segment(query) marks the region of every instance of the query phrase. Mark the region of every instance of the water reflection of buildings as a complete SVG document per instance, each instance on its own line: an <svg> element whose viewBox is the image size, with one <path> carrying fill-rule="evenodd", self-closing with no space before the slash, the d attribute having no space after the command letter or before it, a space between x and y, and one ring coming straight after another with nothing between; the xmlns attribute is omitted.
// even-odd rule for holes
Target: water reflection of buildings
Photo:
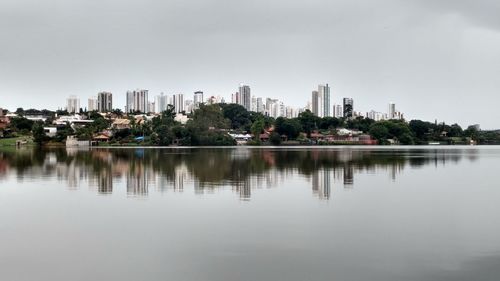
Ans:
<svg viewBox="0 0 500 281"><path fill-rule="evenodd" d="M333 171L325 169L320 169L315 172L312 176L312 187L313 193L317 195L320 199L329 199L331 194L331 187L332 183Z"/></svg>
<svg viewBox="0 0 500 281"><path fill-rule="evenodd" d="M160 149L142 150L138 154L133 150L94 149L90 150L46 151L39 155L33 151L13 154L0 153L0 173L9 173L13 169L21 180L23 174L31 174L40 178L55 178L66 183L67 189L76 190L87 183L89 189L101 194L110 194L123 184L128 195L137 196L148 196L151 190L163 193L168 191L182 192L187 188L193 188L194 193L201 195L211 193L220 189L231 189L243 200L249 200L258 189L274 188L300 175L306 176L316 197L327 200L332 198L333 185L353 188L356 174L385 172L394 180L408 166L413 169L426 165L438 163L443 164L450 162L457 163L462 157L460 153L449 153L442 150L406 153L396 153L378 152L348 149L330 150L319 149L290 151L285 150L236 149L180 151L176 150L170 151L169 157L163 157ZM469 151L466 159L475 159L475 154ZM19 157L14 162L12 157Z"/></svg>

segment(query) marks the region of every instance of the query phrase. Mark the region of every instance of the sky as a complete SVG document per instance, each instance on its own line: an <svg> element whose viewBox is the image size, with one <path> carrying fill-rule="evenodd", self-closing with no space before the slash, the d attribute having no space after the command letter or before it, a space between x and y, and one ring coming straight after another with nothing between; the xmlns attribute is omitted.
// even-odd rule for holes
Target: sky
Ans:
<svg viewBox="0 0 500 281"><path fill-rule="evenodd" d="M18 107L55 109L64 107L68 95L80 96L82 108L87 104L87 99L101 91L112 91L115 108L125 106L125 91L140 88L149 90L151 99L162 91L166 94L183 93L189 99L195 90L203 90L206 96L219 95L229 98L241 82L251 86L252 95L282 99L288 106L303 107L311 98L311 91L317 89L318 84L327 83L331 86L332 103L340 103L343 97L353 97L355 110L363 112L374 110L386 112L389 102L394 102L407 118L460 124L464 127L479 123L483 129L500 129L500 1L476 0L384 0L372 1L344 0L156 0L0 0L0 107L14 110Z"/></svg>

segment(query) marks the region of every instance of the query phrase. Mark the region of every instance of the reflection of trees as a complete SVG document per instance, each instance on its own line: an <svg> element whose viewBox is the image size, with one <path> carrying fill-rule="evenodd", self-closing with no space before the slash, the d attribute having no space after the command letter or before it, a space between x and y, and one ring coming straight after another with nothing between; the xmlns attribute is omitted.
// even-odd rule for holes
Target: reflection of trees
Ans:
<svg viewBox="0 0 500 281"><path fill-rule="evenodd" d="M89 186L101 193L113 193L113 183L119 179L126 180L127 193L135 195L147 195L150 185L154 185L161 192L168 190L180 191L184 190L184 182L193 181L196 193L203 193L224 186L231 186L245 199L250 197L253 189L265 186L275 186L279 179L293 173L302 175L311 180L313 192L321 198L328 199L331 195L331 186L336 179L347 187L353 185L356 173L373 172L381 169L389 172L393 178L407 166L417 168L425 165L460 161L464 153L460 150L398 149L341 149L321 148L275 149L229 148L220 149L200 148L164 149L103 149L81 150L52 149L6 150L0 151L0 176L13 169L19 179L44 175L53 176L66 180L68 187L77 188L82 180L88 181ZM475 154L468 151L467 156L472 160Z"/></svg>

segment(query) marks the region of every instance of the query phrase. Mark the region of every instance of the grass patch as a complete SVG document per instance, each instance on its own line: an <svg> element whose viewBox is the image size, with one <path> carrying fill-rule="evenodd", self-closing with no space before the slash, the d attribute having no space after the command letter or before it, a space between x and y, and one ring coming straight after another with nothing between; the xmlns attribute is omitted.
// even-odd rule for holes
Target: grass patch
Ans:
<svg viewBox="0 0 500 281"><path fill-rule="evenodd" d="M25 140L27 141L27 145L32 145L33 143L33 141L31 137L25 136L26 137L8 138L0 138L0 146L15 146L17 141L20 140Z"/></svg>

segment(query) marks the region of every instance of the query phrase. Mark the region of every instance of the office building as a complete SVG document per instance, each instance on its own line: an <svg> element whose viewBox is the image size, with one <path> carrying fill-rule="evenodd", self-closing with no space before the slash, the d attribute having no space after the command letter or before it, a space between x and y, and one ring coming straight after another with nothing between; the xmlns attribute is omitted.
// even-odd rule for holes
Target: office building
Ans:
<svg viewBox="0 0 500 281"><path fill-rule="evenodd" d="M136 89L138 90L131 91L127 91L126 113L127 112L136 112L147 113L148 109L148 90L142 90Z"/></svg>

